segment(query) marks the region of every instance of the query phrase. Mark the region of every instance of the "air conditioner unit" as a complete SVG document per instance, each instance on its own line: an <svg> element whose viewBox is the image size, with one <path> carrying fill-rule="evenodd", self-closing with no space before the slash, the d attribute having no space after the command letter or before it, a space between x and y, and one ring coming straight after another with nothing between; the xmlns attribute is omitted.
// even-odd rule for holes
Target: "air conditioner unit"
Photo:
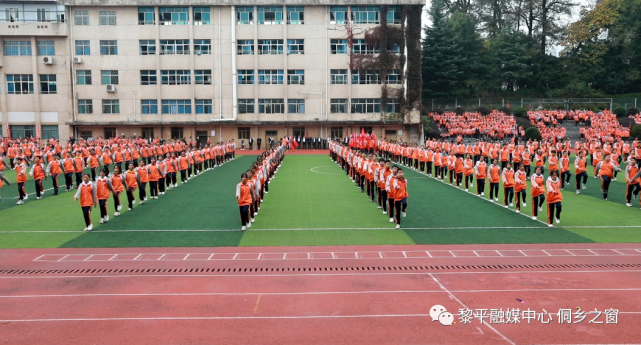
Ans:
<svg viewBox="0 0 641 345"><path fill-rule="evenodd" d="M76 64L82 64L83 62L82 58L78 57L74 57L73 59L73 63Z"/></svg>
<svg viewBox="0 0 641 345"><path fill-rule="evenodd" d="M51 56L43 56L42 59L43 64L51 65L54 64L54 58Z"/></svg>
<svg viewBox="0 0 641 345"><path fill-rule="evenodd" d="M106 84L106 88L107 92L116 92L116 85L112 84L108 84L107 86Z"/></svg>

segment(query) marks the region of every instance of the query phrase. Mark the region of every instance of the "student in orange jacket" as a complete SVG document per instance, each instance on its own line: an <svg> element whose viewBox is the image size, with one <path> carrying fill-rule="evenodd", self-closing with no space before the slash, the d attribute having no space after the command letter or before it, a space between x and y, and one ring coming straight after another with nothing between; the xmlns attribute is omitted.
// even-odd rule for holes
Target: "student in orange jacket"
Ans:
<svg viewBox="0 0 641 345"><path fill-rule="evenodd" d="M488 171L490 186L490 201L494 202L498 202L498 195L501 172L500 167L498 164L498 159L494 158L492 164L488 167Z"/></svg>
<svg viewBox="0 0 641 345"><path fill-rule="evenodd" d="M518 165L518 169L515 174L515 185L514 189L515 193L516 213L520 213L522 203L522 206L527 206L525 201L527 196L527 183L526 185L527 177L527 173L524 165L525 164L521 163Z"/></svg>
<svg viewBox="0 0 641 345"><path fill-rule="evenodd" d="M18 185L19 197L19 201L15 204L20 205L24 204L24 200L28 200L28 195L25 190L24 186L27 180L27 169L26 164L21 157L16 157L14 160L14 169L16 172L16 181Z"/></svg>
<svg viewBox="0 0 641 345"><path fill-rule="evenodd" d="M407 202L408 195L407 190L407 180L404 176L404 172L402 168L399 168L397 172L396 176L392 181L392 185L391 187L394 191L394 205L396 216L396 224L395 228L400 228L401 222L401 215L406 218Z"/></svg>
<svg viewBox="0 0 641 345"><path fill-rule="evenodd" d="M129 163L128 170L124 174L124 186L127 194L128 204L128 210L131 211L136 201L134 194L134 192L138 187L140 183L140 179L134 167L133 163Z"/></svg>
<svg viewBox="0 0 641 345"><path fill-rule="evenodd" d="M634 157L630 157L629 162L626 167L625 175L626 179L626 206L631 207L631 199L634 194L634 199L638 198L639 193L641 189L641 178L635 177L639 174L640 168L639 170L638 160Z"/></svg>
<svg viewBox="0 0 641 345"><path fill-rule="evenodd" d="M595 171L598 171L598 175L602 182L602 187L601 189L603 193L603 200L609 200L608 196L608 192L610 184L613 178L615 171L622 171L619 167L615 165L615 163L611 161L611 154L605 154L602 161L596 166Z"/></svg>
<svg viewBox="0 0 641 345"><path fill-rule="evenodd" d="M570 171L570 165L569 152L567 151L563 151L562 156L560 160L559 166L561 173L561 177L560 175L562 185L560 190L564 190L565 184L569 184L572 175Z"/></svg>
<svg viewBox="0 0 641 345"><path fill-rule="evenodd" d="M542 173L542 167L536 167L535 172L530 178L531 184L532 206L532 219L537 221L538 211L542 211L542 206L545 202L545 179Z"/></svg>
<svg viewBox="0 0 641 345"><path fill-rule="evenodd" d="M586 152L582 150L578 152L574 162L575 172L576 190L576 194L580 194L580 188L586 189L586 184L588 180L588 176L586 168L587 164L587 161L585 156Z"/></svg>
<svg viewBox="0 0 641 345"><path fill-rule="evenodd" d="M36 192L36 200L40 200L42 197L42 193L44 193L44 189L42 184L46 177L46 170L45 166L42 162L41 156L36 156L34 159L34 164L31 169L28 175L34 179Z"/></svg>
<svg viewBox="0 0 641 345"><path fill-rule="evenodd" d="M475 162L474 170L476 175L477 191L477 196L483 197L484 195L485 183L487 178L488 168L486 163L484 159L480 159Z"/></svg>
<svg viewBox="0 0 641 345"><path fill-rule="evenodd" d="M57 179L59 175L60 175L62 171L59 160L58 161L58 156L54 154L51 158L51 161L48 162L46 169L46 173L47 175L52 177L52 181L53 185L54 193L53 195L58 195L59 185Z"/></svg>
<svg viewBox="0 0 641 345"><path fill-rule="evenodd" d="M562 209L562 200L563 198L561 190L561 182L558 175L558 171L551 171L551 175L548 179L546 183L547 192L548 218L548 226L551 227L553 226L553 217L558 225L560 222L560 216Z"/></svg>
<svg viewBox="0 0 641 345"><path fill-rule="evenodd" d="M79 185L78 190L74 196L74 201L80 200L80 204L82 209L84 218L86 225L85 231L91 231L93 227L91 219L91 208L96 206L98 204L97 191L96 185L91 183L89 174L85 174L82 176L83 182Z"/></svg>
<svg viewBox="0 0 641 345"><path fill-rule="evenodd" d="M97 178L95 183L96 187L98 203L99 205L101 218L100 223L105 223L109 221L107 206L107 202L111 194L115 192L111 184L111 181L108 177L108 172L107 168L103 168L100 170L100 174Z"/></svg>
<svg viewBox="0 0 641 345"><path fill-rule="evenodd" d="M251 223L249 217L249 212L250 206L255 198L254 191L248 181L248 177L246 173L241 174L241 182L237 184L236 189L236 196L239 207L241 222L241 230L245 230L249 227L251 227Z"/></svg>
<svg viewBox="0 0 641 345"><path fill-rule="evenodd" d="M474 162L471 155L469 153L465 155L465 159L463 162L464 173L463 171L465 186L465 191L468 191L469 187L473 187L473 180L475 171L474 166Z"/></svg>
<svg viewBox="0 0 641 345"><path fill-rule="evenodd" d="M140 205L144 204L147 199L146 192L146 186L149 181L149 176L147 168L145 165L143 160L138 161L138 167L135 172L138 174L139 180L139 193Z"/></svg>
<svg viewBox="0 0 641 345"><path fill-rule="evenodd" d="M513 207L514 190L515 182L515 173L512 167L512 163L508 161L505 165L505 167L502 171L501 178L503 184L504 194L504 208Z"/></svg>
<svg viewBox="0 0 641 345"><path fill-rule="evenodd" d="M122 207L121 203L120 198L121 193L125 190L124 178L118 165L114 165L113 172L109 177L110 183L112 185L113 193L114 207L116 212L114 214L116 217L120 215L120 211Z"/></svg>

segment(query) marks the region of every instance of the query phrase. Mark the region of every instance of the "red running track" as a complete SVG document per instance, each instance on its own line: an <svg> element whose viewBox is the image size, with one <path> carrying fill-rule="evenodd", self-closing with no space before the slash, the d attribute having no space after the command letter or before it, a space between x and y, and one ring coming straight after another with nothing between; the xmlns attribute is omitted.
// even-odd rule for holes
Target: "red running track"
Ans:
<svg viewBox="0 0 641 345"><path fill-rule="evenodd" d="M641 255L505 257L397 257L393 258L261 260L87 261L41 261L42 254L114 253L113 249L37 249L0 251L0 333L9 344L338 344L566 344L639 343L638 324L641 320ZM551 245L407 246L323 247L313 249L331 252L392 252L405 250L452 251L497 249L502 252L513 250L590 250L600 253L610 250L626 253L638 252L638 244L558 244ZM482 324L477 317L469 324L462 324L459 313L461 308L533 311L545 318L517 323L490 323L487 317ZM277 252L308 253L311 247L289 248L130 248L117 251L142 254L155 253L235 252L244 254ZM441 304L454 315L455 325L445 326L429 317L430 306ZM557 314L560 309L569 309L577 322L578 308L586 314L582 322L559 324ZM617 323L606 323L606 309L618 309ZM589 322L597 316L594 310L602 312L595 324Z"/></svg>

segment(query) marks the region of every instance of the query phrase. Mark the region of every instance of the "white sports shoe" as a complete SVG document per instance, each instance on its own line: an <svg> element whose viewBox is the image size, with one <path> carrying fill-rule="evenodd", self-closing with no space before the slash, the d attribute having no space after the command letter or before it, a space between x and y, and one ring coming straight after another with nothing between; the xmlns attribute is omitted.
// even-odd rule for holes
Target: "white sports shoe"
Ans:
<svg viewBox="0 0 641 345"><path fill-rule="evenodd" d="M505 209L506 208L510 207L508 205L504 205Z"/></svg>
<svg viewBox="0 0 641 345"><path fill-rule="evenodd" d="M250 228L251 226L251 222L252 221L248 222L246 226L248 227L246 228Z"/></svg>
<svg viewBox="0 0 641 345"><path fill-rule="evenodd" d="M398 229L400 228L400 224L396 224L395 228Z"/></svg>
<svg viewBox="0 0 641 345"><path fill-rule="evenodd" d="M255 222L255 219L253 218L251 218L251 223Z"/></svg>
<svg viewBox="0 0 641 345"><path fill-rule="evenodd" d="M512 207L513 207L513 203L510 203L509 206Z"/></svg>
<svg viewBox="0 0 641 345"><path fill-rule="evenodd" d="M115 212L114 215L116 217L120 215L120 212Z"/></svg>
<svg viewBox="0 0 641 345"><path fill-rule="evenodd" d="M471 182L470 185L470 187L473 187L474 186Z"/></svg>
<svg viewBox="0 0 641 345"><path fill-rule="evenodd" d="M533 219L531 220L537 220L537 217L535 216L530 217Z"/></svg>
<svg viewBox="0 0 641 345"><path fill-rule="evenodd" d="M576 194L580 194L580 191L578 190L576 190Z"/></svg>
<svg viewBox="0 0 641 345"><path fill-rule="evenodd" d="M19 200L16 204L16 205L20 205L24 204L24 201L23 200Z"/></svg>
<svg viewBox="0 0 641 345"><path fill-rule="evenodd" d="M553 224L548 224L549 227L553 227Z"/></svg>
<svg viewBox="0 0 641 345"><path fill-rule="evenodd" d="M559 224L560 224L560 219L559 218L555 218L556 223Z"/></svg>
<svg viewBox="0 0 641 345"><path fill-rule="evenodd" d="M122 205L118 205L117 210L118 211L120 211L122 209Z"/></svg>
<svg viewBox="0 0 641 345"><path fill-rule="evenodd" d="M241 229L241 231L245 231L246 230L246 226L242 226Z"/></svg>
<svg viewBox="0 0 641 345"><path fill-rule="evenodd" d="M386 215L388 213L385 211L383 211L383 214Z"/></svg>
<svg viewBox="0 0 641 345"><path fill-rule="evenodd" d="M516 213L520 213L520 209L519 211L517 208Z"/></svg>
<svg viewBox="0 0 641 345"><path fill-rule="evenodd" d="M481 192L481 196L484 196L484 192Z"/></svg>
<svg viewBox="0 0 641 345"><path fill-rule="evenodd" d="M498 198L494 198L494 201L497 202L498 202Z"/></svg>
<svg viewBox="0 0 641 345"><path fill-rule="evenodd" d="M254 216L258 215L258 212L254 212Z"/></svg>
<svg viewBox="0 0 641 345"><path fill-rule="evenodd" d="M82 230L84 231L88 231L88 227L87 227Z"/></svg>
<svg viewBox="0 0 641 345"><path fill-rule="evenodd" d="M390 218L389 221L391 223L395 222L394 221L394 218Z"/></svg>
<svg viewBox="0 0 641 345"><path fill-rule="evenodd" d="M406 212L403 212L402 215L402 217L406 217Z"/></svg>
<svg viewBox="0 0 641 345"><path fill-rule="evenodd" d="M140 205L142 205L146 202L144 200L140 202Z"/></svg>
<svg viewBox="0 0 641 345"><path fill-rule="evenodd" d="M539 211L542 211L542 207L540 205L538 208Z"/></svg>
<svg viewBox="0 0 641 345"><path fill-rule="evenodd" d="M87 227L87 231L91 231L93 228L93 224L91 224Z"/></svg>
<svg viewBox="0 0 641 345"><path fill-rule="evenodd" d="M132 209L133 208L128 208L128 211L131 211Z"/></svg>
<svg viewBox="0 0 641 345"><path fill-rule="evenodd" d="M26 194L23 199L23 200L27 200L28 198L28 194Z"/></svg>
<svg viewBox="0 0 641 345"><path fill-rule="evenodd" d="M468 189L465 189L466 192L468 192Z"/></svg>
<svg viewBox="0 0 641 345"><path fill-rule="evenodd" d="M105 223L104 222L104 218L101 218L99 222L101 224Z"/></svg>
<svg viewBox="0 0 641 345"><path fill-rule="evenodd" d="M108 214L105 218L105 222L108 222L109 221L109 217Z"/></svg>
<svg viewBox="0 0 641 345"><path fill-rule="evenodd" d="M628 207L632 207L632 204L630 203L626 203L627 208Z"/></svg>

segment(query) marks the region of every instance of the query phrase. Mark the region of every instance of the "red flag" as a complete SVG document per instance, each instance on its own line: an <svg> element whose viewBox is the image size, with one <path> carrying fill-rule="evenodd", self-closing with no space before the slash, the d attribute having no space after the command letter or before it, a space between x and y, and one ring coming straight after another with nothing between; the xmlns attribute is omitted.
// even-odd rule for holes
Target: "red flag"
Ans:
<svg viewBox="0 0 641 345"><path fill-rule="evenodd" d="M364 136L366 134L363 127L361 129L361 136Z"/></svg>
<svg viewBox="0 0 641 345"><path fill-rule="evenodd" d="M510 108L510 104L508 100L507 105L508 110Z"/></svg>
<svg viewBox="0 0 641 345"><path fill-rule="evenodd" d="M10 126L7 126L7 136L10 140L11 139Z"/></svg>
<svg viewBox="0 0 641 345"><path fill-rule="evenodd" d="M292 138L292 145L291 145L293 149L296 149L298 146L298 144L294 138Z"/></svg>

